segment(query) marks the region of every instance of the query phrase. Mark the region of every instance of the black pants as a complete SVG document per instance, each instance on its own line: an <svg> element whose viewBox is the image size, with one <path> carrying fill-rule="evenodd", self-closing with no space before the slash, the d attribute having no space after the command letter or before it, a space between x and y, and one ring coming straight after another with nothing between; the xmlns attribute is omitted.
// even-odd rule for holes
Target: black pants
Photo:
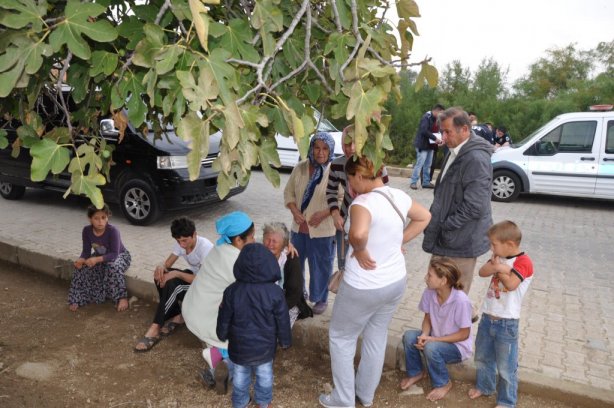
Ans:
<svg viewBox="0 0 614 408"><path fill-rule="evenodd" d="M164 287L160 287L156 284L159 296L159 302L153 322L161 326L168 320L180 314L181 314L181 302L190 286L190 284L179 278L175 278L165 283ZM191 274L193 272L189 270L172 269L169 271L179 271Z"/></svg>

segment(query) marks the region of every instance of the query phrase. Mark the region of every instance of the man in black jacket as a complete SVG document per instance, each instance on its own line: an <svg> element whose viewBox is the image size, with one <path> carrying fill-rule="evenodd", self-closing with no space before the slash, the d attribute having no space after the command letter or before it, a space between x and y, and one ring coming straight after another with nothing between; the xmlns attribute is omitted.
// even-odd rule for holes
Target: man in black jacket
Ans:
<svg viewBox="0 0 614 408"><path fill-rule="evenodd" d="M417 183L422 171L422 188L434 188L434 186L430 181L431 176L430 174L431 164L433 157L433 149L439 139L433 134L439 132L437 121L437 116L445 109L441 104L436 104L431 110L425 113L421 119L414 141L414 145L416 149L416 163L413 170L410 182L410 189L417 189Z"/></svg>

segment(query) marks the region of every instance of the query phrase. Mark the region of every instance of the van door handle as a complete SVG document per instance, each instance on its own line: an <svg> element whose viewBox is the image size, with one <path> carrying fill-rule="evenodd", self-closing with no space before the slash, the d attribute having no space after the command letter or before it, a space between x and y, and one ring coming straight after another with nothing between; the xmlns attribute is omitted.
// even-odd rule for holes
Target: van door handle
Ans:
<svg viewBox="0 0 614 408"><path fill-rule="evenodd" d="M614 158L605 158L602 160L607 162L608 161L614 161Z"/></svg>
<svg viewBox="0 0 614 408"><path fill-rule="evenodd" d="M593 161L596 159L593 157L581 157L580 159L583 161Z"/></svg>

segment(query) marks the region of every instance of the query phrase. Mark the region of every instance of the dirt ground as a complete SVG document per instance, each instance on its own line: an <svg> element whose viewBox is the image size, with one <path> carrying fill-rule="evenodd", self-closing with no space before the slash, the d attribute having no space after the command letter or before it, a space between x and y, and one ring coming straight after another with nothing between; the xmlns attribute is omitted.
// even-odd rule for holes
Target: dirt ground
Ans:
<svg viewBox="0 0 614 408"><path fill-rule="evenodd" d="M69 283L0 263L0 398L0 407L197 407L230 407L230 395L218 396L213 390L205 389L196 379L197 370L204 364L200 354L200 343L184 326L147 353L137 354L132 351L134 343L144 332L153 315L154 303L140 300L133 302L129 311L118 314L110 304L85 306L72 314L65 303ZM274 407L317 407L317 396L332 382L328 355L304 348L293 347L287 351L279 351L275 363ZM453 390L445 399L436 403L427 401L423 395L402 395L397 386L403 374L399 371L386 369L376 395L373 407L495 407L495 401L492 397L471 401L465 396L471 384L455 382ZM572 407L562 403L529 395L520 395L518 407ZM418 385L429 391L429 383L424 380Z"/></svg>

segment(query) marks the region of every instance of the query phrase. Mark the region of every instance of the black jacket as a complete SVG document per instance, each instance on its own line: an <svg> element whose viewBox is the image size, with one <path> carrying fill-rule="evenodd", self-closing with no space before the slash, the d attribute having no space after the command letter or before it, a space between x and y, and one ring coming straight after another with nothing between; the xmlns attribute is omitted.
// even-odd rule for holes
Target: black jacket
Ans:
<svg viewBox="0 0 614 408"><path fill-rule="evenodd" d="M245 245L236 261L233 270L236 281L225 290L219 312L216 333L221 341L229 340L229 355L232 362L241 365L250 366L259 365L273 360L278 342L283 349L291 346L291 333L288 310L283 290L275 283L281 276L279 265L272 252L261 244L256 243Z"/></svg>
<svg viewBox="0 0 614 408"><path fill-rule="evenodd" d="M430 210L432 217L430 222L424 232L424 237L422 247L425 252L443 256L469 258L480 256L488 251L490 247L487 231L492 224L491 194L492 184L492 171L491 157L494 147L478 136L472 133L470 139L460 150L456 158L447 170L445 176L439 175L434 192L434 198ZM449 158L449 152L444 160L443 167Z"/></svg>
<svg viewBox="0 0 614 408"><path fill-rule="evenodd" d="M422 117L420 121L418 129L414 141L414 145L417 149L421 150L425 150L434 149L435 144L429 143L429 140L436 140L436 138L431 131L437 119L435 115L433 115L431 111L427 111Z"/></svg>
<svg viewBox="0 0 614 408"><path fill-rule="evenodd" d="M295 256L294 258L288 258L284 266L284 291L288 309L298 306L299 310L298 319L313 317L313 311L306 302L303 291L304 285L304 279L302 274L299 256Z"/></svg>

